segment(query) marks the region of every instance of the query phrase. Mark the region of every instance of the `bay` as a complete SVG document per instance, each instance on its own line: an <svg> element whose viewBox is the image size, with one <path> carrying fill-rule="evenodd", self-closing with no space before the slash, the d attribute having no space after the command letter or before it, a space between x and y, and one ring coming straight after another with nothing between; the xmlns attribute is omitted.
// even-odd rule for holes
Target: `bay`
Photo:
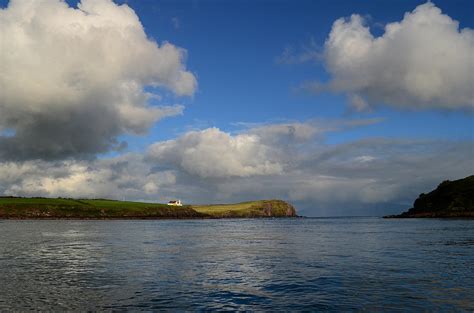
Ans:
<svg viewBox="0 0 474 313"><path fill-rule="evenodd" d="M312 310L343 311L352 310L389 311L426 310L472 311L474 307L474 220L389 219L363 218L240 219L236 220L137 220L109 221L53 220L0 220L0 310L24 310L31 309L48 311L79 310L273 310L293 311Z"/></svg>

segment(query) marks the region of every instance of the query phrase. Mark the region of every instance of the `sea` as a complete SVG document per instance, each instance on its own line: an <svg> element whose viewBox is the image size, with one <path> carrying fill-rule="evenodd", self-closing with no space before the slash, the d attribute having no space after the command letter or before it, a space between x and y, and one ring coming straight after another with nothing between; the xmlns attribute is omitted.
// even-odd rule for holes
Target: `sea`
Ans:
<svg viewBox="0 0 474 313"><path fill-rule="evenodd" d="M228 219L212 220L0 220L0 311L227 311L382 311L386 312L429 311L474 312L474 220L408 219L385 219L374 217L349 218Z"/></svg>

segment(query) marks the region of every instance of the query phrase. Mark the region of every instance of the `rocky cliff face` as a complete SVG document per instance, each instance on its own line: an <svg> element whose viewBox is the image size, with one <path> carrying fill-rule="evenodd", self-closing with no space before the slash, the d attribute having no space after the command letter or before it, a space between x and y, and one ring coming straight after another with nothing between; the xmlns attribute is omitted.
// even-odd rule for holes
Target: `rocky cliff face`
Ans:
<svg viewBox="0 0 474 313"><path fill-rule="evenodd" d="M269 217L296 217L296 211L294 207L290 204L284 201L280 200L266 200L268 201L263 201L263 203L261 206L260 210L262 210L263 215Z"/></svg>
<svg viewBox="0 0 474 313"><path fill-rule="evenodd" d="M399 218L410 217L432 217L436 218L453 217L463 217L474 218L474 175L459 180L442 182L436 189L426 194L423 193L416 199L412 208L402 214L388 217L395 217Z"/></svg>
<svg viewBox="0 0 474 313"><path fill-rule="evenodd" d="M244 210L236 211L228 211L224 213L220 214L213 215L214 217L235 218L254 218L277 217L277 218L284 217L297 217L296 211L294 207L290 204L284 201L280 200L263 200L257 202Z"/></svg>

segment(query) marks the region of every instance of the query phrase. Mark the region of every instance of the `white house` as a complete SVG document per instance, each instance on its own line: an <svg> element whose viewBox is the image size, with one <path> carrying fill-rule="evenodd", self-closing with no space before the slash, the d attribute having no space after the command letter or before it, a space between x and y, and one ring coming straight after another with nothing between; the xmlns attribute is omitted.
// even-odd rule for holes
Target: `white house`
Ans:
<svg viewBox="0 0 474 313"><path fill-rule="evenodd" d="M172 200L168 202L168 205L171 206L182 206L182 204L181 200Z"/></svg>

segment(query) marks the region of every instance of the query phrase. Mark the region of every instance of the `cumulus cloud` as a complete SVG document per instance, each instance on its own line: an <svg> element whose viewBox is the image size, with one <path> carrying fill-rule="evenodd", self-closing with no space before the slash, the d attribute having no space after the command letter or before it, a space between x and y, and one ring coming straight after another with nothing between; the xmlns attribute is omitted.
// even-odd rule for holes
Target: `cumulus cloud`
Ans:
<svg viewBox="0 0 474 313"><path fill-rule="evenodd" d="M175 185L176 179L175 174L171 170L154 171L149 165L142 161L142 156L135 154L126 154L119 157L100 160L90 160L45 161L39 160L16 162L6 162L0 163L0 185L3 195L89 198L138 199L159 201L158 195L163 194L163 187Z"/></svg>
<svg viewBox="0 0 474 313"><path fill-rule="evenodd" d="M375 105L384 104L406 109L424 109L429 108L452 109L464 109L473 110L474 104L474 30L469 28L460 29L459 22L444 14L433 3L429 2L419 6L412 12L407 12L401 21L387 24L383 36L374 37L362 16L355 14L348 19L342 18L335 21L325 45L324 58L326 67L332 78L328 84L307 84L306 88L317 92L328 90L346 93L355 110L363 110Z"/></svg>
<svg viewBox="0 0 474 313"><path fill-rule="evenodd" d="M176 173L176 182L185 198L191 198L196 202L221 202L265 198L284 198L307 210L308 214L380 214L375 211L366 211L381 205L383 213L395 207L399 210L408 207L419 193L434 188L441 180L458 178L468 175L474 166L472 159L474 152L472 142L427 141L398 139L372 138L334 145L325 143L324 137L327 133L346 130L351 127L360 127L378 122L374 119L324 122L285 123L255 126L236 134L227 133L215 128L189 132L176 139L153 144L147 152L147 162Z"/></svg>
<svg viewBox="0 0 474 313"><path fill-rule="evenodd" d="M166 164L175 166L189 173L204 177L225 177L234 176L243 177L255 175L265 175L282 173L282 165L276 160L273 152L273 148L261 140L260 136L249 134L241 134L233 136L216 128L210 128L202 131L191 131L176 139L152 144L147 153L149 159L162 164Z"/></svg>
<svg viewBox="0 0 474 313"><path fill-rule="evenodd" d="M212 128L200 131L191 131L173 140L158 142L150 146L146 154L126 154L116 157L91 160L77 160L55 161L36 160L0 162L0 194L8 195L29 196L103 198L156 201L166 201L177 197L188 203L222 203L267 198L282 198L295 204L302 214L314 215L381 214L394 213L409 207L419 193L428 191L445 179L457 179L471 174L474 167L474 147L472 141L461 142L371 138L339 144L330 144L324 141L324 135L331 132L369 124L370 120L354 120L345 122L339 120L339 127L327 128L326 123L306 122L271 124L254 127L235 134Z"/></svg>
<svg viewBox="0 0 474 313"><path fill-rule="evenodd" d="M141 134L147 131L152 124L164 117L182 113L183 106L151 106L148 99L157 96L143 90L148 86L168 90L178 96L191 96L197 88L196 78L185 67L186 51L166 42L161 45L148 38L135 12L126 5L118 5L109 0L82 0L76 8L69 7L66 2L57 0L45 1L33 1L11 0L7 8L0 10L0 122L0 159L59 159L69 157L82 157L120 147L117 137L122 134Z"/></svg>
<svg viewBox="0 0 474 313"><path fill-rule="evenodd" d="M190 131L175 139L153 144L149 147L147 154L148 159L158 164L176 167L190 174L205 178L246 177L260 175L275 175L282 174L287 166L299 158L298 146L304 150L304 145L314 139L323 137L325 133L381 122L378 118L371 119L318 121L283 123L256 125L236 134L227 133L217 128L210 128L199 131Z"/></svg>

